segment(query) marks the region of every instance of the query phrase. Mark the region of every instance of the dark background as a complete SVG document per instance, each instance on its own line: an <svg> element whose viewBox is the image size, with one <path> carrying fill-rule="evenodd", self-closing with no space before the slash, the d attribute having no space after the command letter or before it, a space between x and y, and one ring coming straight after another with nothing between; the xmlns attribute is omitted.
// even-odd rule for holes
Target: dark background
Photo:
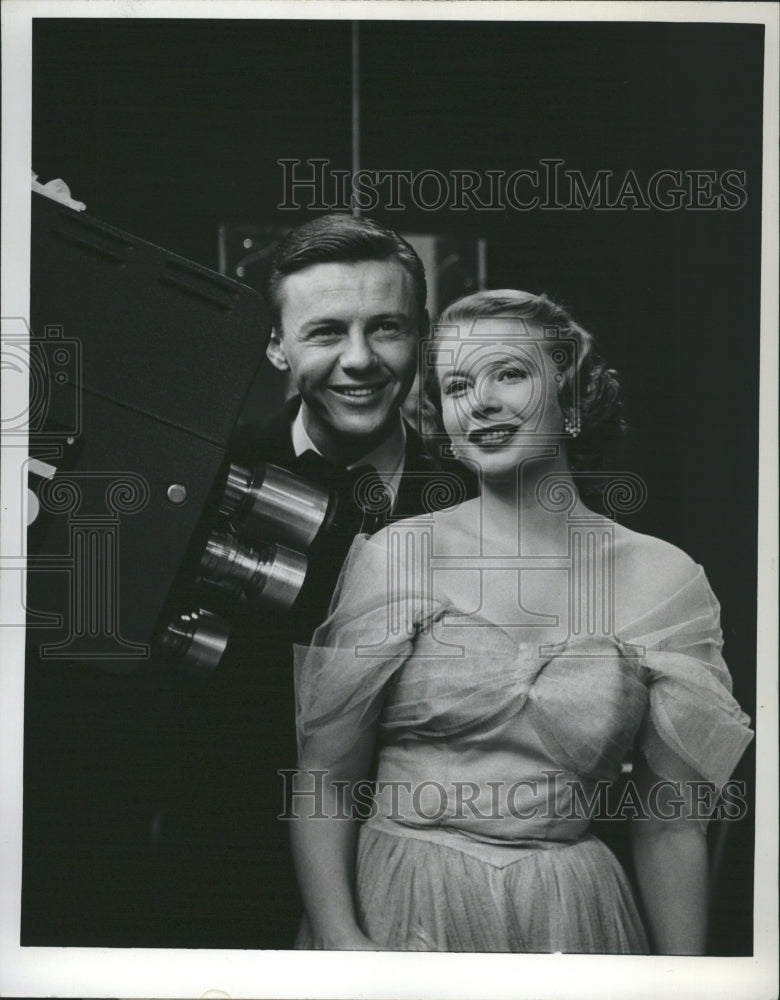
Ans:
<svg viewBox="0 0 780 1000"><path fill-rule="evenodd" d="M703 566L722 604L725 650L739 702L754 716L763 27L746 25L364 22L360 23L362 131L361 167L377 169L535 169L542 158L558 157L590 178L598 169L633 170L643 180L659 169L745 170L748 203L738 211L603 211L375 212L371 215L399 230L488 240L488 286L544 291L568 305L579 321L598 335L604 355L623 374L632 434L624 466L641 474L649 487L647 505L625 523L678 544ZM217 267L217 229L225 223L292 226L314 213L278 211L283 196L280 158L328 158L333 169L350 169L350 23L309 21L57 20L34 21L33 167L42 182L60 176L96 217L209 267ZM34 759L56 761L57 801L43 772L26 776L23 944L168 944L158 926L153 933L118 857L141 836L147 798L176 743L175 723L155 685L133 688L131 680L74 678L69 687L74 713L64 719L60 693L38 714ZM752 816L731 827L711 948L722 955L752 951ZM38 823L67 830L75 849L53 858L29 832ZM100 697L114 699L119 721L113 729L95 718ZM69 734L97 724L104 743L94 749ZM104 806L83 815L95 788L105 788ZM112 903L94 887L101 881L116 885ZM743 762L737 775L750 781L750 763ZM134 717L132 730L122 728L122 712Z"/></svg>

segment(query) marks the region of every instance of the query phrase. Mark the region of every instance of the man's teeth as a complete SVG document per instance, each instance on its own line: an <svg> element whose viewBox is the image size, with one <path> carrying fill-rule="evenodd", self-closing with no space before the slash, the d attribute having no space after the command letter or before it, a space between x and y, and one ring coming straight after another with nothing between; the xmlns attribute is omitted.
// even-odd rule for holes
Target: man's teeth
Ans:
<svg viewBox="0 0 780 1000"><path fill-rule="evenodd" d="M374 386L375 387L352 388L337 388L335 391L343 395L354 397L364 397L372 395L378 392L380 387Z"/></svg>

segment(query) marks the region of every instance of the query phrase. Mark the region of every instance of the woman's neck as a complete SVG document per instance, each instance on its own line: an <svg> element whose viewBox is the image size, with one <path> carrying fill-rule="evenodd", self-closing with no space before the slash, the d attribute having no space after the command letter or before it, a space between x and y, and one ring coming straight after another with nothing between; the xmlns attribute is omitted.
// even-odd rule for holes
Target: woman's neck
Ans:
<svg viewBox="0 0 780 1000"><path fill-rule="evenodd" d="M588 510L579 498L565 455L551 457L540 453L523 461L514 473L504 478L483 477L481 492L481 508L483 532L483 550L486 555L494 553L506 554L510 549L520 555L535 556L565 554L568 542L569 523L572 516L582 516Z"/></svg>

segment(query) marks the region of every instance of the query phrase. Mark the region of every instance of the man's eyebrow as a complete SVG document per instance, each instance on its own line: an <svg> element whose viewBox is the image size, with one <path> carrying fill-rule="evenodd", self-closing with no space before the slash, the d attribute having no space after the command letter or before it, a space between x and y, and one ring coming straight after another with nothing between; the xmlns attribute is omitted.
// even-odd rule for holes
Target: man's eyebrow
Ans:
<svg viewBox="0 0 780 1000"><path fill-rule="evenodd" d="M300 328L300 333L305 335L305 333L323 326L347 327L350 323L343 318L335 317L323 316L313 318L304 323ZM371 324L379 321L394 320L401 322L412 322L412 316L408 313L402 311L400 312L380 312L373 314L366 318L366 323Z"/></svg>
<svg viewBox="0 0 780 1000"><path fill-rule="evenodd" d="M334 317L322 316L324 317L317 317L307 321L300 328L301 332L305 332L322 326L345 326L344 320Z"/></svg>

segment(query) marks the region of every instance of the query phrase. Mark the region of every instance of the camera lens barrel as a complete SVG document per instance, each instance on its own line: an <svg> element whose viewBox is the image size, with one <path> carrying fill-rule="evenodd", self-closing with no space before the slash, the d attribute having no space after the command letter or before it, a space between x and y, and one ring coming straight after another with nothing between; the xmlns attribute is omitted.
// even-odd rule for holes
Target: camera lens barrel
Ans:
<svg viewBox="0 0 780 1000"><path fill-rule="evenodd" d="M293 604L304 582L307 566L306 556L299 552L279 544L268 544L257 550L241 544L228 532L213 531L210 536L200 562L200 581L212 584L232 594L245 594L249 599L256 598L260 604L285 610Z"/></svg>
<svg viewBox="0 0 780 1000"><path fill-rule="evenodd" d="M296 475L271 464L263 465L252 471L238 464L231 464L219 512L229 518L238 534L245 534L253 540L270 535L290 548L306 551L317 536L328 516L331 500L329 492L317 487Z"/></svg>
<svg viewBox="0 0 780 1000"><path fill-rule="evenodd" d="M294 603L305 581L308 563L305 553L332 517L334 502L329 491L317 487L295 475L270 464L262 465L253 470L239 464L230 464L219 509L230 525L230 530L218 529L212 530L201 553L196 583L207 585L214 597L216 590L230 602L244 602L281 611L288 610ZM200 607L168 619L157 639L158 646L179 670L200 677L208 676L217 668L226 650L231 633L230 612L222 609L226 618Z"/></svg>
<svg viewBox="0 0 780 1000"><path fill-rule="evenodd" d="M231 629L227 621L200 607L197 611L182 614L170 620L159 637L159 645L182 671L200 676L206 676L216 669L226 649Z"/></svg>

